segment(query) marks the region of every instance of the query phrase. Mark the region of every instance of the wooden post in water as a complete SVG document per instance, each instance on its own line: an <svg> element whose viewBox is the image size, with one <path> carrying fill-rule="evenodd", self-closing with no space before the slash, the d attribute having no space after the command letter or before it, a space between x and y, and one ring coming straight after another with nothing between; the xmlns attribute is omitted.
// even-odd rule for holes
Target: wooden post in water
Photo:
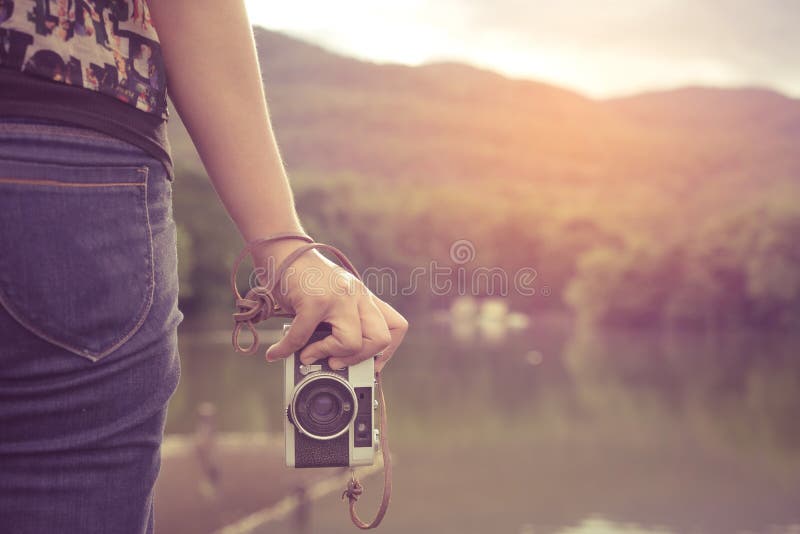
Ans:
<svg viewBox="0 0 800 534"><path fill-rule="evenodd" d="M294 534L310 534L310 529L311 508L312 503L308 496L307 488L303 485L300 485L295 488L295 495L297 502L292 518L292 527Z"/></svg>
<svg viewBox="0 0 800 534"><path fill-rule="evenodd" d="M216 496L221 477L221 471L214 457L214 451L216 443L216 416L217 410L214 404L209 402L203 402L198 407L197 411L198 417L194 440L195 455L200 465L202 478L200 482L200 493L209 498Z"/></svg>

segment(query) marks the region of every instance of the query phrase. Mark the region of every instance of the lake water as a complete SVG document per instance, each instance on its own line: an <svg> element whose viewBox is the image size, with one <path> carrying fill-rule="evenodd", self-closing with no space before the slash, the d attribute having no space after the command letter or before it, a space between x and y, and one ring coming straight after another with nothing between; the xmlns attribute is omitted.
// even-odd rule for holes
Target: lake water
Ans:
<svg viewBox="0 0 800 534"><path fill-rule="evenodd" d="M739 332L713 335L649 331L596 331L576 328L561 320L542 320L523 330L508 332L453 329L419 319L385 374L392 449L397 458L393 501L381 533L558 533L562 534L643 533L800 533L800 335ZM207 400L217 404L221 431L282 431L281 364L266 364L262 357L233 354L226 335L184 325L181 335L183 378L171 405L167 432L190 432L194 427L196 405ZM310 532L352 533L344 504L333 494L314 506ZM359 507L368 515L381 492L379 479L371 478ZM294 532L289 523L271 525L258 532Z"/></svg>

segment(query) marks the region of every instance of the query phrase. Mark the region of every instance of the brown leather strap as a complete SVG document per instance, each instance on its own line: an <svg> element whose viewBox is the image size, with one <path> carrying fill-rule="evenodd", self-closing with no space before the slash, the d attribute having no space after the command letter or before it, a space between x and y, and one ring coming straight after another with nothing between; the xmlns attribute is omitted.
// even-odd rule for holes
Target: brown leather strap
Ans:
<svg viewBox="0 0 800 534"><path fill-rule="evenodd" d="M327 251L333 254L341 264L345 268L353 274L356 278L361 279L359 272L346 256L337 248L327 244L314 242L300 246L287 256L277 269L274 279L275 284L279 283L285 273L289 268L300 256L309 251L314 249ZM271 287L270 292L275 288Z"/></svg>
<svg viewBox="0 0 800 534"><path fill-rule="evenodd" d="M274 295L276 289L280 290L280 284L289 267L303 254L311 250L324 250L334 255L340 264L361 281L360 275L356 268L340 250L330 245L315 242L307 235L300 233L282 233L249 242L234 261L231 276L231 285L235 298L235 303L238 311L233 314L235 323L232 338L233 347L238 352L251 353L257 350L259 341L254 324L275 316L292 317L291 311L283 310ZM379 429L379 443L383 458L384 482L383 496L375 517L371 522L367 523L360 519L355 509L356 502L364 490L354 471L341 498L348 498L350 517L355 526L364 530L375 528L380 524L388 509L392 491L392 464L388 441L388 422L381 373L375 372L376 392L380 408ZM274 276L266 278L264 285L258 285L249 289L244 298L238 291L236 280L240 266L247 254L252 252L253 247L284 239L297 239L307 242L290 253L277 268ZM249 347L242 347L238 340L241 330L245 325L251 333L253 340Z"/></svg>
<svg viewBox="0 0 800 534"><path fill-rule="evenodd" d="M253 324L274 316L291 316L286 312L281 310L271 293L270 281L268 279L265 285L257 285L249 289L244 297L240 293L237 286L237 278L240 267L246 256L252 253L255 247L283 240L293 239L313 243L313 239L303 233L285 232L248 242L234 261L231 274L230 283L235 299L235 305L238 311L233 314L234 322L234 327L232 335L232 345L237 352L249 354L257 350L259 343L258 334ZM239 342L239 337L243 326L250 331L252 338L252 343L244 348Z"/></svg>
<svg viewBox="0 0 800 534"><path fill-rule="evenodd" d="M384 486L382 498L376 515L372 521L368 523L364 522L358 515L355 509L358 499L364 490L354 471L346 489L342 495L342 499L348 498L350 516L353 523L359 528L364 530L375 528L379 525L387 512L391 497L392 489L392 464L388 441L388 425L386 407L382 385L381 373L376 371L376 390L380 408L379 431L379 438L383 461L384 479Z"/></svg>

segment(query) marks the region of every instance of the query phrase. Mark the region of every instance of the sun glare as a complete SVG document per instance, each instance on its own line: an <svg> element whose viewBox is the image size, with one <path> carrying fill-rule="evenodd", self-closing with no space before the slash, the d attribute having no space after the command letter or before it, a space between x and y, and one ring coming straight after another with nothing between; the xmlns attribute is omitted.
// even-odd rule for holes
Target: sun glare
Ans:
<svg viewBox="0 0 800 534"><path fill-rule="evenodd" d="M671 20L659 21L652 35L641 28L657 14L658 1L635 4L626 16L599 11L597 5L582 17L567 16L566 7L550 6L511 5L496 10L496 17L489 16L485 5L449 0L435 3L412 0L406 2L345 0L334 4L309 0L279 4L270 0L247 0L247 8L254 24L293 35L347 55L367 60L415 65L435 61L460 61L515 77L528 78L557 85L599 98L686 85L742 86L747 85L771 86L790 94L800 94L800 76L777 67L768 70L763 60L748 63L704 35L716 32L727 35L713 17L692 27L693 39L699 42L697 49L678 39L670 29L676 22ZM755 42L747 57L771 56L766 43Z"/></svg>

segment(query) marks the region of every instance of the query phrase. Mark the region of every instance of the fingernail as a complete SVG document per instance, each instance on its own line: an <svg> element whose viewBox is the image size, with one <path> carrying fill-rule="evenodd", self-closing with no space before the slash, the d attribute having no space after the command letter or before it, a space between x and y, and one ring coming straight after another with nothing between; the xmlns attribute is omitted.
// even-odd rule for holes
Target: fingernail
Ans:
<svg viewBox="0 0 800 534"><path fill-rule="evenodd" d="M343 370L345 367L340 361L336 360L329 360L329 365L332 369L337 370Z"/></svg>

